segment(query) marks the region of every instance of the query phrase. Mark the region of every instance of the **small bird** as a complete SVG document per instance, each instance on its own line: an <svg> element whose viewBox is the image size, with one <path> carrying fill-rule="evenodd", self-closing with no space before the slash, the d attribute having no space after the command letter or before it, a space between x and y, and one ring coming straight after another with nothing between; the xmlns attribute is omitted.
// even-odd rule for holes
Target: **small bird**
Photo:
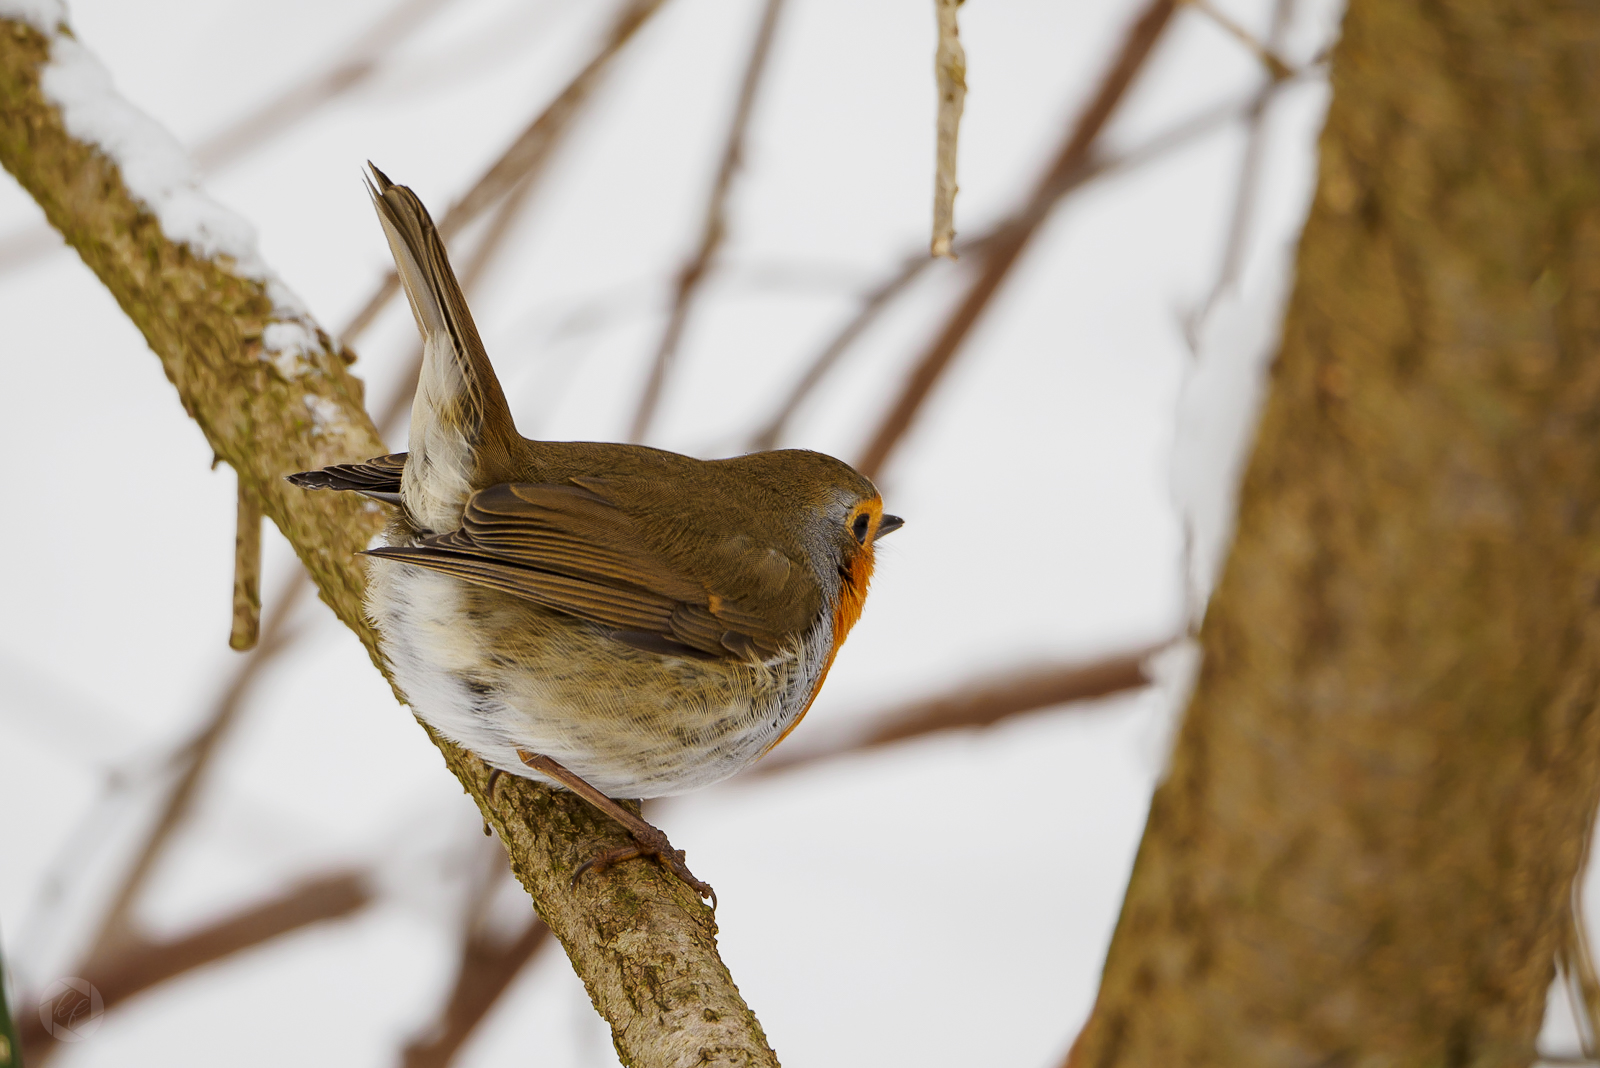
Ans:
<svg viewBox="0 0 1600 1068"><path fill-rule="evenodd" d="M714 903L712 888L694 877L663 833L612 799L673 795L718 782L748 766L783 739L811 706L868 593L876 540L900 527L870 480L835 458L811 451L783 450L708 461L634 444L533 441L520 436L432 220L417 196L370 165L369 189L423 341L423 361L412 410L407 452L288 476L299 487L353 491L398 507L379 547L371 549L365 606L396 681L418 717L495 769L571 789L625 826L637 844L594 857L576 875L635 857L653 857Z"/></svg>

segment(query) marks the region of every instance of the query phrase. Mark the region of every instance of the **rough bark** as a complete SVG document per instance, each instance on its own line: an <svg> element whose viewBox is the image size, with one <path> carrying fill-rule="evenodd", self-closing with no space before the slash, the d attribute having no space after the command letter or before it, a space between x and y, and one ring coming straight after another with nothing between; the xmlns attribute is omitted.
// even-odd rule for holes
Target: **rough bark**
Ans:
<svg viewBox="0 0 1600 1068"><path fill-rule="evenodd" d="M0 18L0 162L24 186L138 326L217 455L233 467L298 553L324 600L359 637L381 671L386 669L360 607L364 576L355 556L385 520L378 506L344 495L302 492L281 481L286 473L386 452L362 406L360 385L328 340L288 375L263 352L262 334L275 313L263 286L168 240L156 219L130 195L114 162L93 146L74 141L39 88L40 69L49 59L50 40L27 23ZM686 886L648 863L625 864L570 887L572 872L599 850L627 843L620 829L573 796L505 776L492 800L486 797L487 770L476 758L435 737L447 764L501 836L516 872L610 1025L620 1058L627 1065L776 1065L776 1060L716 951L714 916Z"/></svg>
<svg viewBox="0 0 1600 1068"><path fill-rule="evenodd" d="M1157 791L1094 1012L1068 1063L1090 1065L1527 1065L1600 782L1600 479L1600 7L1547 0L1352 1L1332 67L1334 94L1321 144L1320 174L1270 395L1242 493L1236 543L1203 627L1204 664L1165 781Z"/></svg>

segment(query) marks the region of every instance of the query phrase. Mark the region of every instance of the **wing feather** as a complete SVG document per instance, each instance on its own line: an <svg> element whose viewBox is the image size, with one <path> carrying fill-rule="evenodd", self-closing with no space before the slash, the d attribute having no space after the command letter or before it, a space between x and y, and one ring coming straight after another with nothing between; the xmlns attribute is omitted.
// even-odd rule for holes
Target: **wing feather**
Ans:
<svg viewBox="0 0 1600 1068"><path fill-rule="evenodd" d="M374 548L369 554L432 569L611 628L619 641L655 652L719 657L767 657L779 652L789 636L761 618L760 606L744 606L720 594L654 549L626 513L591 488L573 484L505 483L478 492L467 503L459 529L424 539L415 545ZM749 566L764 575L779 571L767 550L748 552Z"/></svg>

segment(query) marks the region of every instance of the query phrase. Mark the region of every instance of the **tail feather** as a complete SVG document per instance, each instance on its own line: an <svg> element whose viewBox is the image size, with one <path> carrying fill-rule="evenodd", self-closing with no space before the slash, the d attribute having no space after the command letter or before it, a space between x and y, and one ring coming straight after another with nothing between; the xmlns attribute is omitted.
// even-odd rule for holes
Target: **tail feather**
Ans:
<svg viewBox="0 0 1600 1068"><path fill-rule="evenodd" d="M423 364L413 405L409 441L410 462L406 466L400 495L415 526L441 533L457 528L466 499L474 489L495 481L494 473L506 465L508 442L515 437L508 404L492 368L439 235L425 207L409 188L397 185L370 163L369 190L392 252L397 271L423 340Z"/></svg>
<svg viewBox="0 0 1600 1068"><path fill-rule="evenodd" d="M402 453L378 457L358 464L339 464L313 471L301 472L285 476L290 483L306 489L325 489L354 491L389 504L400 505L403 472L407 456Z"/></svg>

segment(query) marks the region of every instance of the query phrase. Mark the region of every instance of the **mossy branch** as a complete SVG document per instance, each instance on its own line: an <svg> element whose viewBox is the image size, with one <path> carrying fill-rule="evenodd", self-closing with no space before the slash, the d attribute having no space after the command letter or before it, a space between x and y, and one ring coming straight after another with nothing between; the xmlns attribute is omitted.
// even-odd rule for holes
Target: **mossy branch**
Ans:
<svg viewBox="0 0 1600 1068"><path fill-rule="evenodd" d="M64 30L53 36L24 21L0 17L0 163L20 182L139 328L216 454L230 465L294 548L329 607L362 640L379 671L388 672L361 608L364 573L355 556L385 524L380 506L344 495L301 491L282 481L285 474L386 452L363 406L361 383L348 371L349 358L321 332L285 359L264 341L285 315L260 279L169 239L156 215L129 190L117 163L100 148L71 136L58 108L41 89L41 77ZM573 796L526 781L502 777L492 800L487 797L488 769L476 758L434 735L446 763L504 841L514 870L581 976L598 1011L610 1022L619 1057L629 1066L777 1065L755 1016L741 998L716 949L714 917L687 887L650 864L627 864L569 886L574 870L601 849L626 844L622 831Z"/></svg>

